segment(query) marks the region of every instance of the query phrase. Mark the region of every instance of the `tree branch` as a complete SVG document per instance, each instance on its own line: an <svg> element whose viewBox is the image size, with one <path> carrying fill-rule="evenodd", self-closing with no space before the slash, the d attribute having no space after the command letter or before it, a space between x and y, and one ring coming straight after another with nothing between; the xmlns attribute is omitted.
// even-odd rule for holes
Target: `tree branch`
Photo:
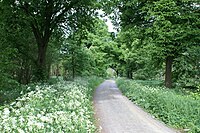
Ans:
<svg viewBox="0 0 200 133"><path fill-rule="evenodd" d="M75 2L71 2L67 7L66 6L64 10L63 8L63 11L57 16L56 16L52 22L52 28L55 28L56 24L59 23L59 22L63 16L64 16L66 12L73 8L74 5L78 4L79 1L77 0Z"/></svg>

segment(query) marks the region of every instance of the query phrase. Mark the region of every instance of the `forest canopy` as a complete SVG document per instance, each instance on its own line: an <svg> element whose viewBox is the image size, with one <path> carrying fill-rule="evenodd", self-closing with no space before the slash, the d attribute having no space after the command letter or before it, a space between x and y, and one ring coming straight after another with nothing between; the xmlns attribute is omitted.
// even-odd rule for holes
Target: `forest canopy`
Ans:
<svg viewBox="0 0 200 133"><path fill-rule="evenodd" d="M106 77L106 69L112 68L115 71L117 76L121 76L133 79L148 80L156 79L165 81L165 86L170 88L174 86L188 87L195 89L200 89L200 25L200 5L198 0L180 0L176 1L170 0L133 0L129 1L117 0L112 1L102 0L97 1L95 0L2 0L0 3L0 81L0 89L11 89L24 84L45 81L52 76L62 76L66 79L72 79L77 76L83 76L94 75ZM100 16L109 16L114 25L118 27L119 31L115 33L108 33L108 27ZM98 10L102 10L105 14L98 14Z"/></svg>

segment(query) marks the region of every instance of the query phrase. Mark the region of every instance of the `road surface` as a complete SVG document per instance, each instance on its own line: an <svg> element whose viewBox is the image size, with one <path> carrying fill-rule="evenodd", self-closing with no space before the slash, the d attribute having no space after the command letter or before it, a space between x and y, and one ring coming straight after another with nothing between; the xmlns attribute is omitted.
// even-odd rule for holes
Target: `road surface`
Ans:
<svg viewBox="0 0 200 133"><path fill-rule="evenodd" d="M159 121L154 119L147 113L127 99L126 97L122 95L117 86L114 80L106 80L97 88L94 96L94 100L95 116L97 119L97 124L101 129L101 133L176 133L178 132L174 130L169 128L163 123Z"/></svg>

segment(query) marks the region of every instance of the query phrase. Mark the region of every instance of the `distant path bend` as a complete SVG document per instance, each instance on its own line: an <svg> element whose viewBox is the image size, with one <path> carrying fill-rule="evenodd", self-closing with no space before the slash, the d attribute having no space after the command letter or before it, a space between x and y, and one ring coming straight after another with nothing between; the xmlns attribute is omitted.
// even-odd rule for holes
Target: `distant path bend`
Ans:
<svg viewBox="0 0 200 133"><path fill-rule="evenodd" d="M98 120L98 125L102 128L101 133L176 133L176 131L167 127L163 123L158 121L154 119L147 113L127 99L126 97L122 95L117 86L114 80L106 80L97 88L95 94L94 99L95 115Z"/></svg>

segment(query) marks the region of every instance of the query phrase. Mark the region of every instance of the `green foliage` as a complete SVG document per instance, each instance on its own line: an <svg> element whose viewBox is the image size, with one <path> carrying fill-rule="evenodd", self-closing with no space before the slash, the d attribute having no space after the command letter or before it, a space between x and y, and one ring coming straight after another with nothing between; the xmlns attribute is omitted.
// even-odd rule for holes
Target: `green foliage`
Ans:
<svg viewBox="0 0 200 133"><path fill-rule="evenodd" d="M77 32L69 36L64 43L61 48L62 52L63 65L65 69L65 76L68 78L73 78L73 80L75 76L87 75L90 72L88 72L91 67L90 66L90 61L92 61L91 58L89 50L82 44L82 40L83 40L82 36L83 34L78 31Z"/></svg>
<svg viewBox="0 0 200 133"><path fill-rule="evenodd" d="M1 48L0 55L0 90L7 90L12 89L16 87L18 87L19 83L27 84L30 81L33 70L32 69L34 66L35 50L36 48L31 44L34 44L33 36L30 31L30 29L26 27L27 25L26 23L22 22L19 18L19 14L16 13L10 4L12 4L8 1L4 1L0 3L0 11L2 15L0 17L0 26L1 24L0 33L0 50Z"/></svg>
<svg viewBox="0 0 200 133"><path fill-rule="evenodd" d="M35 86L35 84L31 83L27 85L22 85L18 83L14 83L16 84L11 84L9 85L5 84L5 85L2 89L1 87L0 94L0 107L2 104L2 106L10 103L16 100L16 99L24 94L34 90ZM7 83L10 81L5 82Z"/></svg>
<svg viewBox="0 0 200 133"><path fill-rule="evenodd" d="M114 69L110 68L109 68L106 70L107 76L105 77L110 78L114 78L118 75L116 75L116 71Z"/></svg>
<svg viewBox="0 0 200 133"><path fill-rule="evenodd" d="M186 94L172 90L168 90L164 87L153 86L151 87L146 85L142 85L141 82L137 82L130 80L118 79L117 82L118 86L127 97L136 104L142 107L154 116L159 119L163 121L167 124L176 128L181 129L189 129L189 133L195 133L200 132L200 103L199 98L200 98L198 93L190 93ZM150 83L145 83L145 84L149 84Z"/></svg>
<svg viewBox="0 0 200 133"><path fill-rule="evenodd" d="M0 86L2 87L0 91L0 106L6 104L4 103L9 103L13 101L22 94L20 94L20 93L22 89L22 88L23 87L18 85L20 84L8 85L4 83L9 83L7 82L9 81L5 82ZM9 78L8 80L10 80ZM14 87L16 88L13 88Z"/></svg>
<svg viewBox="0 0 200 133"><path fill-rule="evenodd" d="M44 84L34 86L35 90L25 94L14 102L9 105L6 105L0 109L0 128L1 132L59 132L61 131L69 133L71 132L90 133L98 131L94 124L95 121L93 117L94 114L91 99L92 101L92 93L95 88L101 81L101 79L94 77L90 77L85 79L81 78L77 79L73 82L60 81L55 84L51 85Z"/></svg>
<svg viewBox="0 0 200 133"><path fill-rule="evenodd" d="M113 67L113 63L114 65L116 63L112 60L115 58L116 48L116 43L112 40L111 35L108 31L108 29L104 21L99 19L100 18L96 18L94 28L91 30L83 28L75 31L67 37L65 42L64 43L61 48L61 53L63 57L63 64L65 68L66 72L65 75L69 77L71 76L73 79L75 76L88 75L93 75L106 76L106 71L108 67Z"/></svg>
<svg viewBox="0 0 200 133"><path fill-rule="evenodd" d="M193 89L193 88L196 89L198 88L200 81L200 68L199 64L200 60L200 47L198 46L194 46L192 47L187 49L186 52L182 53L182 55L178 58L176 59L175 64L174 74L175 78L174 79L177 83L177 85L190 88Z"/></svg>
<svg viewBox="0 0 200 133"><path fill-rule="evenodd" d="M165 74L165 84L170 83L170 87L172 79L171 76L172 75L174 81L179 83L175 85L183 85L189 84L192 86L198 86L199 78L199 68L197 63L189 63L192 62L196 62L198 55L195 53L199 52L199 8L199 3L195 0L191 0L183 1L185 0L175 1L171 0L143 1L138 0L130 1L116 0L118 1L106 1L102 0L103 4L107 6L102 8L106 11L105 12L110 14L113 13L111 18L114 18L115 23L120 22L120 31L115 41L118 43L118 49L116 53L119 53L119 58L116 58L117 66L118 66L120 75L125 76L129 78L142 79L163 79ZM192 51L196 54L189 54L192 56L183 55L195 49L196 46L196 51ZM191 71L193 67L194 71ZM173 66L173 69L170 67Z"/></svg>
<svg viewBox="0 0 200 133"><path fill-rule="evenodd" d="M93 59L94 63L92 66L93 68L93 73L100 76L105 76L107 68L112 67L115 63L114 61L116 57L115 53L117 52L117 47L116 49L117 44L112 40L111 33L108 32L108 28L104 21L99 19L96 19L95 22L94 29L88 32L88 35L87 40L84 41L84 42L87 47L91 52L91 58Z"/></svg>
<svg viewBox="0 0 200 133"><path fill-rule="evenodd" d="M162 47L162 52L164 56L172 56L177 57L183 50L184 52L186 48L196 44L199 38L198 36L198 32L199 32L197 24L198 24L198 20L196 16L197 15L199 14L195 12L198 10L195 6L195 2L191 0L186 2L187 1L175 1L177 2L170 0L160 0L150 4L149 4L142 9L146 12L147 12L147 15L145 16L148 21L152 21L152 26L147 29L146 32L151 34L151 36L153 39L152 41L156 43L158 47Z"/></svg>
<svg viewBox="0 0 200 133"><path fill-rule="evenodd" d="M73 0L64 1L66 0L54 1L30 0L25 0L11 1L13 0L5 1L0 1L10 8L10 14L13 15L14 13L14 19L13 18L10 20L15 20L16 19L21 21L13 21L12 24L23 25L25 29L29 29L27 33L22 32L22 37L26 35L33 34L31 35L35 38L31 40L31 42L35 41L29 48L36 47L36 55L32 55L29 57L35 58L34 63L34 79L37 81L44 80L48 78L49 68L49 64L50 64L48 56L49 56L48 52L53 49L49 50L49 46L52 38L55 38L55 34L58 32L58 28L68 32L68 33L74 30L74 29L78 29L85 26L89 29L92 24L93 16L94 16L94 12L97 7L96 5L96 1L92 0ZM4 18L5 19L10 15L5 15ZM25 49L21 50L25 53ZM20 38L18 42L22 41ZM14 41L11 42L14 43Z"/></svg>
<svg viewBox="0 0 200 133"><path fill-rule="evenodd" d="M163 86L163 81L159 80L133 80L138 84L140 84L144 86L149 86L154 87L159 86Z"/></svg>
<svg viewBox="0 0 200 133"><path fill-rule="evenodd" d="M126 75L122 74L123 76L127 76L128 78L143 79L148 79L155 78L155 76L158 72L156 68L160 67L159 66L156 62L156 60L154 56L156 54L157 50L156 46L153 44L148 44L150 43L146 40L143 40L139 39L137 35L139 31L135 28L134 28L127 30L123 29L118 35L116 41L120 46L118 51L120 51L121 52L119 58L120 61L119 62L121 66L122 68L124 65L124 70L123 70ZM120 62L124 61L121 64Z"/></svg>
<svg viewBox="0 0 200 133"><path fill-rule="evenodd" d="M49 76L50 67L53 62L58 62L60 46L62 43L62 36L67 33L63 33L65 27L70 33L74 29L81 28L84 24L88 29L92 23L88 21L93 19L94 8L96 8L95 1L68 1L67 3L63 1L43 1L39 0L35 1L31 0L26 1L22 0L14 2L9 0L7 1L4 0L0 2L0 11L2 15L0 17L1 22L0 23L0 46L1 50L0 59L0 76L2 88L6 87L10 82L18 82L24 84L26 84L32 81L37 81L44 78L48 78ZM81 4L84 8L79 8ZM63 24L62 26L58 25L61 23ZM10 81L8 83L3 81ZM77 18L75 22L74 18ZM78 10L73 10L76 8Z"/></svg>
<svg viewBox="0 0 200 133"><path fill-rule="evenodd" d="M173 60L176 60L176 58L180 57L181 54L187 51L187 49L192 47L198 45L199 39L199 25L198 27L199 20L197 16L199 16L198 9L196 1L191 0L187 1L180 1L164 0L160 0L151 3L151 2L146 5L143 9L144 12L147 12L147 15L145 16L146 20L152 23L152 24L153 25L146 29L146 34L154 39L152 39L152 42L161 50L157 56L161 58L159 59L165 58L166 62L165 83L166 87L172 87L171 83L172 77L171 79L172 72Z"/></svg>
<svg viewBox="0 0 200 133"><path fill-rule="evenodd" d="M85 78L83 79L88 82L87 87L92 89L89 90L91 91L88 91L87 95L88 93L88 97L92 98L90 100L92 101L93 99L93 95L95 90L98 86L99 85L104 81L104 79L100 77L94 76L90 76L88 77L82 77L81 79Z"/></svg>

